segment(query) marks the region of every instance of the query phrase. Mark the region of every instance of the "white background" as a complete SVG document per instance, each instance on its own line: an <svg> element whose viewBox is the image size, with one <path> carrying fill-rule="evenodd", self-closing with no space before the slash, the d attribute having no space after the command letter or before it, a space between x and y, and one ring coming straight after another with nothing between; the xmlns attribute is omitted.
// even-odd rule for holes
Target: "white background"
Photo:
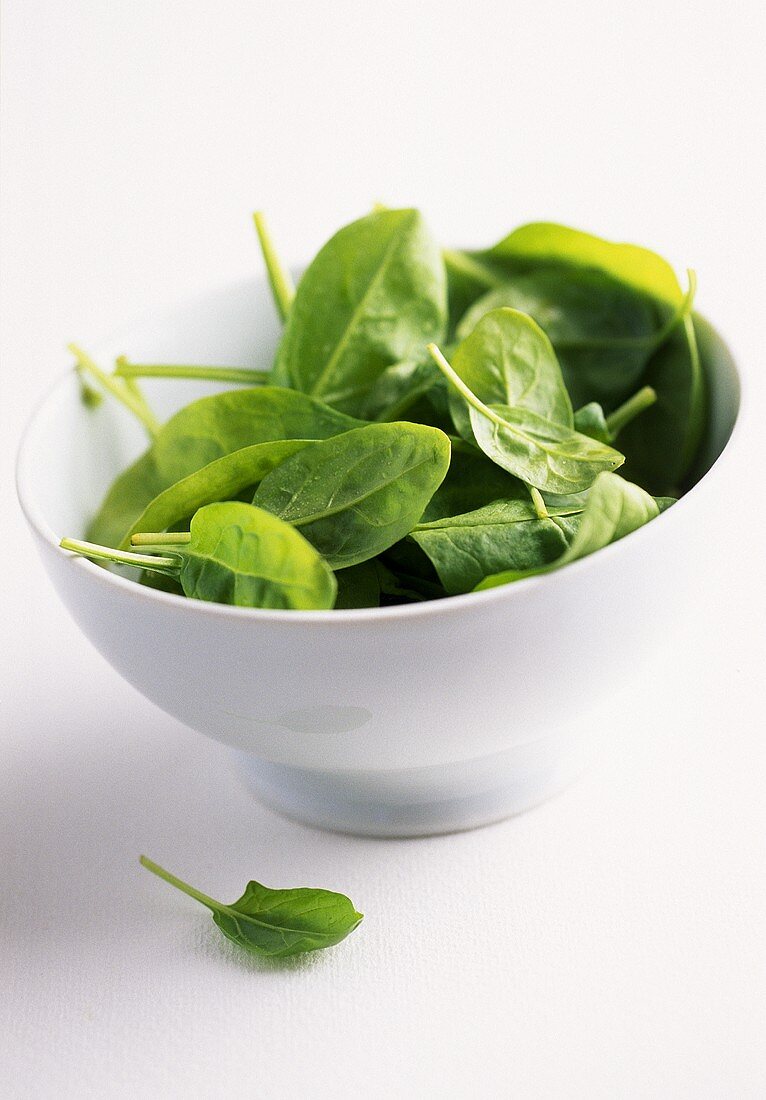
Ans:
<svg viewBox="0 0 766 1100"><path fill-rule="evenodd" d="M4 1097L405 1097L759 1097L766 1096L765 901L763 500L764 314L764 25L761 4L679 3L337 2L314 3L6 0L4 14L2 521L0 808L0 1093ZM746 376L752 426L729 514L710 517L731 529L730 551L684 624L686 643L661 650L603 717L609 749L588 776L558 799L516 820L459 836L406 842L367 841L322 834L282 820L253 802L230 773L226 752L163 715L118 678L66 617L41 571L11 492L11 465L22 421L66 360L62 347L71 338L87 344L137 314L260 269L249 213L263 206L286 256L304 261L339 224L363 213L373 200L422 205L442 239L479 246L529 218L549 218L650 245L699 273L699 306L730 337ZM368 916L351 940L331 952L280 968L244 961L220 938L204 911L137 868L142 850L226 901L252 876L274 885L315 884L347 891Z"/></svg>

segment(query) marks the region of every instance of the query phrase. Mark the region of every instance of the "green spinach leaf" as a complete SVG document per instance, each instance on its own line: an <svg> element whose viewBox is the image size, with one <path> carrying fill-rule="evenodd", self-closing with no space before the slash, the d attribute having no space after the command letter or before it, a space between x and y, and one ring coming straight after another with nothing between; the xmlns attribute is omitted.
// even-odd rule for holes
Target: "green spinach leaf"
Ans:
<svg viewBox="0 0 766 1100"><path fill-rule="evenodd" d="M707 394L692 317L686 317L683 324L654 355L648 365L644 380L657 394L657 403L643 415L628 425L619 437L626 457L626 471L630 477L655 494L677 495L698 453L707 421Z"/></svg>
<svg viewBox="0 0 766 1100"><path fill-rule="evenodd" d="M144 867L211 910L214 922L227 938L254 955L269 958L283 958L336 945L353 932L363 918L354 908L349 898L341 894L321 889L271 889L255 881L249 881L242 897L227 906L204 894L165 870L144 855L139 860Z"/></svg>
<svg viewBox="0 0 766 1100"><path fill-rule="evenodd" d="M452 353L452 368L479 400L486 405L506 405L528 410L554 422L571 428L573 424L572 406L559 365L549 339L532 318L514 309L498 308L486 313ZM469 410L462 395L454 390L450 394L450 409L457 429L464 438L473 440Z"/></svg>
<svg viewBox="0 0 766 1100"><path fill-rule="evenodd" d="M595 481L589 493L574 536L565 551L554 561L548 564L523 570L507 570L487 577L474 588L479 591L553 570L584 557L622 538L656 517L660 510L656 501L639 487L614 474L602 473Z"/></svg>
<svg viewBox="0 0 766 1100"><path fill-rule="evenodd" d="M539 518L529 498L496 502L472 512L417 526L410 535L432 561L448 595L472 591L487 575L507 570L523 571L550 563L567 550L574 525L573 517L581 515L581 510L569 512L549 506L549 518ZM568 517L566 524L558 517Z"/></svg>
<svg viewBox="0 0 766 1100"><path fill-rule="evenodd" d="M119 546L142 513L160 494L182 479L232 452L261 443L283 440L316 440L344 432L361 423L305 395L286 389L265 386L259 388L224 392L197 400L184 407L160 428L152 446L114 481L85 536L89 541Z"/></svg>
<svg viewBox="0 0 766 1100"><path fill-rule="evenodd" d="M439 429L407 423L372 424L308 446L273 470L259 485L253 502L299 528L336 570L376 556L408 533L416 525L427 503L444 478L450 461L450 441Z"/></svg>
<svg viewBox="0 0 766 1100"><path fill-rule="evenodd" d="M570 493L586 489L600 472L615 470L625 459L619 452L565 426L546 419L526 409L497 404L485 405L477 398L447 362L435 346L431 345L429 350L447 379L468 403L472 431L478 445L494 462L534 488L553 493Z"/></svg>
<svg viewBox="0 0 766 1100"><path fill-rule="evenodd" d="M333 572L314 548L298 531L269 512L241 502L212 503L198 510L192 519L189 533L144 533L134 536L132 543L143 548L143 553L132 553L71 539L62 540L61 547L96 560L153 571L178 579L186 596L206 601L254 608L320 610L333 608L337 587Z"/></svg>
<svg viewBox="0 0 766 1100"><path fill-rule="evenodd" d="M344 411L356 413L363 408L369 391L380 374L389 366L418 355L428 341L443 338L446 326L446 279L441 253L416 210L379 210L341 229L320 251L302 277L288 317L274 365L274 381L313 395Z"/></svg>

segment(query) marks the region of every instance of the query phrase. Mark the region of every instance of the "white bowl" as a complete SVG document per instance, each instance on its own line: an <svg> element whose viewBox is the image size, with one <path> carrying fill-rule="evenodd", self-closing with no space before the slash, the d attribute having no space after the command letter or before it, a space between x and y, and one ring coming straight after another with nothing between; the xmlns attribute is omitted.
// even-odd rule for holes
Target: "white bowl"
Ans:
<svg viewBox="0 0 766 1100"><path fill-rule="evenodd" d="M128 414L107 399L96 411L83 407L72 372L60 380L37 409L22 441L18 464L19 499L54 587L83 631L122 676L163 710L236 750L256 796L294 818L323 827L381 837L445 832L484 824L526 809L561 789L580 771L588 743L582 716L609 689L638 673L641 658L679 617L693 592L707 556L716 554L714 517L724 498L734 449L730 442L739 407L739 381L731 353L709 325L700 321L704 362L710 384L712 412L699 481L679 503L628 538L557 572L507 587L428 603L379 609L323 612L270 611L234 608L186 599L151 589L57 549L60 536L81 536L112 478L147 445L141 431ZM278 335L266 284L254 280L206 297L123 333L94 350L106 362L123 353L138 361L267 366ZM146 389L164 415L213 388L188 382L157 381Z"/></svg>

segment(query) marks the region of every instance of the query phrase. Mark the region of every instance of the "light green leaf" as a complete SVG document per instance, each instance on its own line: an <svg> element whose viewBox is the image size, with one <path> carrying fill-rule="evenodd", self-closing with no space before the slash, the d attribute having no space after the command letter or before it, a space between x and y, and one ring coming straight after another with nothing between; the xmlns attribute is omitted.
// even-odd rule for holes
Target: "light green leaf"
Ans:
<svg viewBox="0 0 766 1100"><path fill-rule="evenodd" d="M452 368L480 401L486 404L500 404L528 410L571 429L573 422L572 407L557 360L549 339L532 318L513 309L499 307L484 315L455 350L452 357ZM453 391L450 396L450 407L457 429L464 438L472 439L468 410L462 395Z"/></svg>
<svg viewBox="0 0 766 1100"><path fill-rule="evenodd" d="M211 910L214 922L226 937L250 953L267 958L281 958L326 948L341 942L358 926L362 918L345 895L321 889L271 889L255 881L248 882L242 897L228 906L202 893L143 856L139 862L149 870Z"/></svg>

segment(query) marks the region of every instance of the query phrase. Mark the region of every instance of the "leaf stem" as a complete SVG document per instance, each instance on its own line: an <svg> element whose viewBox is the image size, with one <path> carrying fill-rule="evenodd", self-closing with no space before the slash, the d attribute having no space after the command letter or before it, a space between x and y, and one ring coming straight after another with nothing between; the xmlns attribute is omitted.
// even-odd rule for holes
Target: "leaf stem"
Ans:
<svg viewBox="0 0 766 1100"><path fill-rule="evenodd" d="M264 384L268 381L268 372L245 368L199 365L151 364L134 364L121 357L117 362L115 374L127 382L136 378L171 378L213 381L227 383L234 383L254 386Z"/></svg>
<svg viewBox="0 0 766 1100"><path fill-rule="evenodd" d="M71 538L62 538L59 544L61 548L94 560L103 561L159 571L170 571L174 574L178 572L179 562L177 557L164 557L132 553Z"/></svg>
<svg viewBox="0 0 766 1100"><path fill-rule="evenodd" d="M126 407L139 419L146 429L151 439L156 437L160 426L143 401L136 398L134 394L127 390L121 380L104 372L77 344L68 344L68 350L75 356L78 371L82 374L88 374L95 378L103 388L110 393Z"/></svg>
<svg viewBox="0 0 766 1100"><path fill-rule="evenodd" d="M144 410L146 415L157 424L159 430L159 423L154 415L138 382L132 377L124 377L123 384L126 390L140 403ZM127 362L126 356L119 356L115 362L115 374L120 376L120 365Z"/></svg>
<svg viewBox="0 0 766 1100"><path fill-rule="evenodd" d="M141 865L168 883L212 910L217 911L228 908L209 896L204 894L166 870L142 854L138 859Z"/></svg>
<svg viewBox="0 0 766 1100"><path fill-rule="evenodd" d="M467 402L472 407L484 415L494 423L503 426L505 422L496 413L482 402L468 387L451 366L435 343L427 344L427 350L436 364L448 380Z"/></svg>
<svg viewBox="0 0 766 1100"><path fill-rule="evenodd" d="M132 535L130 541L131 545L139 546L154 545L185 545L191 542L191 532L140 532Z"/></svg>
<svg viewBox="0 0 766 1100"><path fill-rule="evenodd" d="M606 419L606 427L613 440L626 425L642 412L652 406L657 400L657 393L651 386L645 386L610 414Z"/></svg>
<svg viewBox="0 0 766 1100"><path fill-rule="evenodd" d="M539 519L546 519L550 518L545 502L539 490L531 484L524 482L530 494L535 511Z"/></svg>
<svg viewBox="0 0 766 1100"><path fill-rule="evenodd" d="M295 296L295 286L289 273L283 266L278 257L263 213L259 211L253 214L253 219L258 236L275 304L282 321L286 321L288 315Z"/></svg>

